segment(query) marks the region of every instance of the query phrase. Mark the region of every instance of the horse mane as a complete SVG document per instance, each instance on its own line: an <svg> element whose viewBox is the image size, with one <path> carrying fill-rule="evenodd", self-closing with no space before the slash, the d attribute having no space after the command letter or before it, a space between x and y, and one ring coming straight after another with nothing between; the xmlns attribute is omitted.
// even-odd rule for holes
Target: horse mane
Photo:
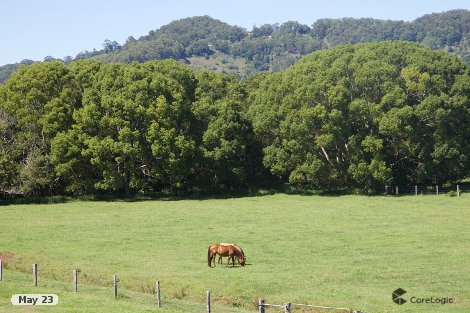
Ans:
<svg viewBox="0 0 470 313"><path fill-rule="evenodd" d="M245 255L243 251L239 246L235 244L234 246L236 249L237 250L238 250L240 254L241 254L244 259L245 257Z"/></svg>

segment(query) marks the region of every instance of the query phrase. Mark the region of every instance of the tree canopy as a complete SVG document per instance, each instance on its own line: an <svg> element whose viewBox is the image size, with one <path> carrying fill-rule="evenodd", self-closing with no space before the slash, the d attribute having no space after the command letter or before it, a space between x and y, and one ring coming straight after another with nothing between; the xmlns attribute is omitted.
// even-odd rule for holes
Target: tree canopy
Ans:
<svg viewBox="0 0 470 313"><path fill-rule="evenodd" d="M470 122L469 99L469 68L459 60L443 52L435 52L416 44L401 42L385 42L374 44L349 45L315 53L306 57L284 72L273 74L261 83L250 111L256 136L261 140L264 148L264 164L274 174L294 184L324 187L338 187L352 185L367 187L393 183L399 184L416 183L439 183L458 180L469 174L470 130L465 125Z"/></svg>
<svg viewBox="0 0 470 313"><path fill-rule="evenodd" d="M470 175L470 68L457 57L412 43L394 41L342 46L308 55L286 70L276 73L263 73L244 80L228 75L203 71L195 73L188 66L173 60L107 64L92 60L78 60L67 65L57 61L21 65L0 89L0 193L32 195L106 193L122 194L190 190L223 190L283 182L304 188L329 189L355 187L383 190L384 184L422 184L455 182ZM302 25L292 23L286 31L306 32Z"/></svg>

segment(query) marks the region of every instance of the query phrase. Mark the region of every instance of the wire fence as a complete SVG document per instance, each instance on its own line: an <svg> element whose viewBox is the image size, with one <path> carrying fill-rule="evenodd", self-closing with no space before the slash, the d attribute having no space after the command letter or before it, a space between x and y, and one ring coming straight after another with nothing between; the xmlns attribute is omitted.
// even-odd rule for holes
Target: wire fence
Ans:
<svg viewBox="0 0 470 313"><path fill-rule="evenodd" d="M430 186L416 185L407 185L405 186L401 185L385 186L385 195L393 195L397 196L402 195L442 195L455 196L459 197L465 193L470 193L470 185L466 184L461 185L434 185Z"/></svg>
<svg viewBox="0 0 470 313"><path fill-rule="evenodd" d="M264 299L259 299L259 313L276 312L292 313L293 312L328 312L357 313L363 313L359 310L354 310L350 308L340 308L324 306L304 304L298 304L289 302L284 304L271 304L265 303ZM267 310L271 308L273 310Z"/></svg>

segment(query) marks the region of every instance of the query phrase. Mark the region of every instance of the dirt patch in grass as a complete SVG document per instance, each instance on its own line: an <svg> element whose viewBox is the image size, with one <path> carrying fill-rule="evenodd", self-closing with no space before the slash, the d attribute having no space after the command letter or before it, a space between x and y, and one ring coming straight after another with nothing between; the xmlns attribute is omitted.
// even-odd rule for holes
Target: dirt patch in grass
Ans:
<svg viewBox="0 0 470 313"><path fill-rule="evenodd" d="M11 261L15 258L15 254L10 252L1 252L0 255L0 260L1 258L2 262L7 263Z"/></svg>
<svg viewBox="0 0 470 313"><path fill-rule="evenodd" d="M2 260L2 264L5 269L10 267L11 264L15 261L16 261L16 257L14 253L8 252L0 252L0 260Z"/></svg>

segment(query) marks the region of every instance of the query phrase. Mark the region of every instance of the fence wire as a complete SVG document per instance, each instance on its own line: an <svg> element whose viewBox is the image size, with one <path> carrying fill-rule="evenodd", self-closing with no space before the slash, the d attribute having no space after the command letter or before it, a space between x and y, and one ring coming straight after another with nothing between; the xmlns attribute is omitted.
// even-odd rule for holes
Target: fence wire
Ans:
<svg viewBox="0 0 470 313"><path fill-rule="evenodd" d="M407 185L405 186L401 185L385 186L384 194L387 195L438 195L461 196L470 193L470 185L466 184L461 185L434 185L430 186L416 185Z"/></svg>
<svg viewBox="0 0 470 313"><path fill-rule="evenodd" d="M264 310L262 311L266 313L275 312L283 312L302 313L313 312L317 313L338 312L348 313L357 312L361 312L363 311L358 311L347 308L339 308L324 306L301 304L289 303L290 305L287 310L287 304L268 304L264 303L263 306Z"/></svg>

